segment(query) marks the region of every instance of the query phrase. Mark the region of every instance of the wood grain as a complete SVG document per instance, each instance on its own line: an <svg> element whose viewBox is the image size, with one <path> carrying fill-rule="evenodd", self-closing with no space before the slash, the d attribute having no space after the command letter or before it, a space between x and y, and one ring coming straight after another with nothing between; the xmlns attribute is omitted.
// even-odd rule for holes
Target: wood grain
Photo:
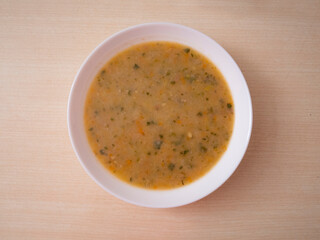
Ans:
<svg viewBox="0 0 320 240"><path fill-rule="evenodd" d="M0 239L258 239L320 239L320 1L211 1L207 0L173 1L9 1L0 0L0 11ZM136 24L155 21L165 21L183 24L199 30L215 39L232 55L242 70L248 83L252 96L254 112L254 122L251 142L242 163L232 177L218 190L204 199L189 205L173 209L147 209L125 203L106 193L91 180L80 166L72 149L68 136L66 118L68 94L75 74L87 55L105 38L126 27Z"/></svg>

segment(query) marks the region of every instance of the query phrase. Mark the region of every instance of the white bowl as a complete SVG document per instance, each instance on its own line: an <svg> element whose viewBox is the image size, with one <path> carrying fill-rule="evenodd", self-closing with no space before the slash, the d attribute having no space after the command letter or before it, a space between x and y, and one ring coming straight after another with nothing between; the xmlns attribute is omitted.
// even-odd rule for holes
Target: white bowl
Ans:
<svg viewBox="0 0 320 240"><path fill-rule="evenodd" d="M252 107L250 95L246 82L239 68L233 59L222 47L209 37L193 29L180 25L168 23L148 23L131 27L115 34L108 38L95 49L88 57L82 65L76 76L71 89L68 105L68 123L69 133L74 150L81 164L86 171L94 180L99 185L105 190L115 196L127 202L141 206L159 208L165 208L181 206L198 200L206 196L211 193L224 183L232 174L239 164L243 157L248 145L251 133L252 125ZM84 105L88 89L97 72L101 69L110 58L119 52L135 44L154 40L177 42L188 46L200 52L212 61L220 70L224 76L230 88L234 102L235 115L234 130L227 149L217 164L205 175L196 181L188 185L170 190L149 190L132 186L120 180L106 170L95 157L89 145L84 128Z"/></svg>

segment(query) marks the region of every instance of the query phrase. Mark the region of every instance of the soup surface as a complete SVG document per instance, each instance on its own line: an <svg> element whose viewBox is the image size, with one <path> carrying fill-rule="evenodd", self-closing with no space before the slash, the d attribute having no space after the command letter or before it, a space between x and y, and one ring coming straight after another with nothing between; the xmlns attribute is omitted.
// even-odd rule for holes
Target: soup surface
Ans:
<svg viewBox="0 0 320 240"><path fill-rule="evenodd" d="M195 50L177 43L165 42L149 42L133 46L113 57L99 72L92 83L87 95L84 114L84 121L89 143L95 155L105 167L119 178L131 184L150 189L166 189L178 187L188 184L207 173L217 162L226 149L233 130L234 114L232 97L226 82L217 68L205 57Z"/></svg>

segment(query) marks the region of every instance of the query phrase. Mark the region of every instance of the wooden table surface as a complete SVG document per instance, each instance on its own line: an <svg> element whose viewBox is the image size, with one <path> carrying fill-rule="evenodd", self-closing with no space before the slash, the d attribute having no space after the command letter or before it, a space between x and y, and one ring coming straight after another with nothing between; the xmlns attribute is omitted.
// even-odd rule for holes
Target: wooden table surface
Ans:
<svg viewBox="0 0 320 240"><path fill-rule="evenodd" d="M207 0L173 1L48 1L10 1L0 0L0 11L0 239L237 239L320 239L320 1L211 1ZM206 198L186 206L170 209L149 209L128 204L108 194L92 181L79 164L69 140L67 126L67 100L75 74L86 57L99 43L112 34L124 28L137 24L155 21L167 21L186 25L207 34L223 46L233 57L243 71L252 95L254 114L252 138L247 152L238 169L224 185Z"/></svg>

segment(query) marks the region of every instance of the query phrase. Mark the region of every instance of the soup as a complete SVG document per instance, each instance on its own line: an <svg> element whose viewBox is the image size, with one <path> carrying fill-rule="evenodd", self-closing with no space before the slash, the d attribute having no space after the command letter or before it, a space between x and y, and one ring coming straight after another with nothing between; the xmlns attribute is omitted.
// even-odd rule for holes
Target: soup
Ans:
<svg viewBox="0 0 320 240"><path fill-rule="evenodd" d="M191 48L177 43L167 42L148 42L133 46L114 56L97 74L90 87L87 95L84 112L84 122L88 140L93 152L99 161L112 173L117 177L130 184L149 189L167 189L179 187L186 185L198 179L206 173L215 165L226 150L230 138L232 134L234 118L234 107L232 97L227 84L219 70L203 55Z"/></svg>

